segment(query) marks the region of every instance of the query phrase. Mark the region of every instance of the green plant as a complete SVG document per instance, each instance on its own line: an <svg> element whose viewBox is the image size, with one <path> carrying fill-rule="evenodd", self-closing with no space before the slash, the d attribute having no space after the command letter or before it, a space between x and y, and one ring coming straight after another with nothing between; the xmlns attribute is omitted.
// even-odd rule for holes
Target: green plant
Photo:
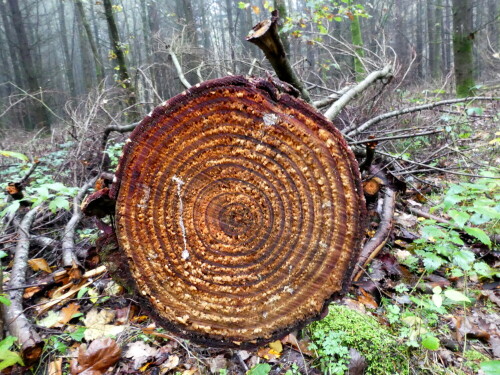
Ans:
<svg viewBox="0 0 500 375"><path fill-rule="evenodd" d="M267 375L271 371L271 367L269 364L265 363L260 363L262 364L258 364L249 370L248 370L246 374L249 375Z"/></svg>
<svg viewBox="0 0 500 375"><path fill-rule="evenodd" d="M24 364L21 357L18 352L10 351L10 349L14 344L17 340L17 338L12 336L6 336L0 343L0 371L17 363L23 366Z"/></svg>
<svg viewBox="0 0 500 375"><path fill-rule="evenodd" d="M368 364L365 374L408 374L406 350L385 327L381 326L374 318L354 311L344 306L330 305L328 314L323 320L310 324L308 329L312 344L311 349L315 350L318 355L318 365L325 374L344 374L350 359L349 349L356 349L366 360Z"/></svg>
<svg viewBox="0 0 500 375"><path fill-rule="evenodd" d="M106 148L106 153L109 157L111 162L111 166L112 168L116 168L118 164L120 156L121 156L122 150L125 143L121 142L121 143L108 144Z"/></svg>
<svg viewBox="0 0 500 375"><path fill-rule="evenodd" d="M414 241L411 248L416 256L410 256L403 260L403 264L412 269L416 269L421 261L425 270L432 273L439 268L445 266L453 276L462 276L466 273L470 276L475 276L481 278L491 278L495 276L500 276L500 272L494 269L484 262L477 260L475 254L468 249L463 239L464 232L472 238L491 248L492 243L484 229L494 233L499 233L500 213L500 186L496 180L487 177L492 176L492 172L480 172L484 177L473 183L460 183L452 185L446 193L442 202L433 208L434 211L441 210L450 217L450 224L439 223L434 220L425 220L420 223L420 230L422 237Z"/></svg>

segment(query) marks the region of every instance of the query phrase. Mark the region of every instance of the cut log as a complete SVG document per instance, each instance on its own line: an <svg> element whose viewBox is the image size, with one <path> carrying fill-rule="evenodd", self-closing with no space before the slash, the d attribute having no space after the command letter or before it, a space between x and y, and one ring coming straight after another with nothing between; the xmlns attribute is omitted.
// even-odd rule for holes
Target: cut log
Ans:
<svg viewBox="0 0 500 375"><path fill-rule="evenodd" d="M358 165L345 140L329 121L303 101L291 95L287 84L234 76L205 82L190 89L159 106L135 129L125 147L109 197L116 200L116 234L120 250L128 261L128 270L118 267L121 277L133 280L141 302L164 327L196 342L213 346L245 348L273 340L319 317L328 302L347 291L364 233L365 206Z"/></svg>

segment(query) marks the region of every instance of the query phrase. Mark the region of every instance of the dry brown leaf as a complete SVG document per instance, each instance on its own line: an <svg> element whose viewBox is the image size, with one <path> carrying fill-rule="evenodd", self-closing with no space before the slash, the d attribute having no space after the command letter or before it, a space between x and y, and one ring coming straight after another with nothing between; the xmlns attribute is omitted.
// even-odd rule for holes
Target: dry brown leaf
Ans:
<svg viewBox="0 0 500 375"><path fill-rule="evenodd" d="M225 358L224 353L213 358L208 359L208 363L210 370L211 374L219 374L221 369L226 369L228 365L227 359Z"/></svg>
<svg viewBox="0 0 500 375"><path fill-rule="evenodd" d="M374 308L374 309L378 308L378 305L374 297L364 290L364 289L361 288L359 289L362 294L361 296L358 296L358 301L362 303L367 307L370 308Z"/></svg>
<svg viewBox="0 0 500 375"><path fill-rule="evenodd" d="M44 258L36 258L28 260L28 262L29 266L35 271L41 270L45 272L50 273L52 272L47 262Z"/></svg>
<svg viewBox="0 0 500 375"><path fill-rule="evenodd" d="M257 6L252 6L252 8L253 12L257 15L260 14L260 8Z"/></svg>
<svg viewBox="0 0 500 375"><path fill-rule="evenodd" d="M63 325L68 323L76 313L78 313L80 307L77 303L72 303L67 306L61 309L61 318L58 323L64 324Z"/></svg>
<svg viewBox="0 0 500 375"><path fill-rule="evenodd" d="M121 350L114 340L107 338L106 339L94 340L86 350L83 345L79 347L78 357L71 362L71 375L101 375L103 374L120 359L121 354Z"/></svg>
<svg viewBox="0 0 500 375"><path fill-rule="evenodd" d="M179 365L180 360L178 356L174 355L170 355L167 360L167 361L163 363L160 367L160 372L161 374L165 374L169 371L175 368Z"/></svg>
<svg viewBox="0 0 500 375"><path fill-rule="evenodd" d="M280 341L284 344L290 344L290 345L301 353L310 356L315 356L314 352L308 349L310 342L306 340L301 340L299 341L293 333L290 333Z"/></svg>
<svg viewBox="0 0 500 375"><path fill-rule="evenodd" d="M56 358L56 359L50 362L48 366L48 375L62 375L62 358Z"/></svg>
<svg viewBox="0 0 500 375"><path fill-rule="evenodd" d="M276 340L268 344L270 348L274 350L276 352L281 353L283 349L283 348L282 344L280 340Z"/></svg>
<svg viewBox="0 0 500 375"><path fill-rule="evenodd" d="M200 374L199 370L196 368L191 368L193 369L186 370L182 372L182 375L191 375Z"/></svg>
<svg viewBox="0 0 500 375"><path fill-rule="evenodd" d="M123 325L120 326L108 324L114 320L115 316L115 312L110 310L106 310L104 309L98 312L99 311L95 308L88 312L86 316L83 320L85 325L87 328L84 333L86 341L90 341L107 336L115 336L124 331L127 326Z"/></svg>
<svg viewBox="0 0 500 375"><path fill-rule="evenodd" d="M150 346L146 344L142 341L137 341L129 344L124 356L133 360L134 364L133 365L136 370L140 368L143 364L147 362L148 358L151 358L156 356L159 350Z"/></svg>

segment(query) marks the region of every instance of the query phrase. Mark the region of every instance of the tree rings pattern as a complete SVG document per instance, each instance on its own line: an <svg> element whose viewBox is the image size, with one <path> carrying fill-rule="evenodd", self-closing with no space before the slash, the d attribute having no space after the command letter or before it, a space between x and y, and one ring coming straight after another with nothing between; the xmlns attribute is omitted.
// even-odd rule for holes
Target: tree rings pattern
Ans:
<svg viewBox="0 0 500 375"><path fill-rule="evenodd" d="M344 292L357 257L363 230L364 202L357 163L341 135L323 116L276 84L269 81L233 76L197 85L156 108L132 134L125 148L111 193L116 200L116 231L120 248L125 254L140 297L150 307L161 324L198 342L221 346L234 346L267 341L318 317L328 300Z"/></svg>

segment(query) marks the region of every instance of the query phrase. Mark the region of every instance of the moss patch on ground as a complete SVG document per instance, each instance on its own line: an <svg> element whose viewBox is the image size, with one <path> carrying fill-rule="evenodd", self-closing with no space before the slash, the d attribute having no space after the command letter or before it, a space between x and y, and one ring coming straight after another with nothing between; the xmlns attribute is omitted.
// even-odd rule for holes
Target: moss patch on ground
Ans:
<svg viewBox="0 0 500 375"><path fill-rule="evenodd" d="M367 367L365 371L366 375L395 374L409 374L409 360L406 347L398 343L389 330L382 326L372 317L359 313L344 306L330 305L328 314L323 320L312 323L309 327L309 334L313 343L311 348L318 353L318 365L324 374L330 375L347 373L350 358L349 349L355 349L366 359Z"/></svg>

